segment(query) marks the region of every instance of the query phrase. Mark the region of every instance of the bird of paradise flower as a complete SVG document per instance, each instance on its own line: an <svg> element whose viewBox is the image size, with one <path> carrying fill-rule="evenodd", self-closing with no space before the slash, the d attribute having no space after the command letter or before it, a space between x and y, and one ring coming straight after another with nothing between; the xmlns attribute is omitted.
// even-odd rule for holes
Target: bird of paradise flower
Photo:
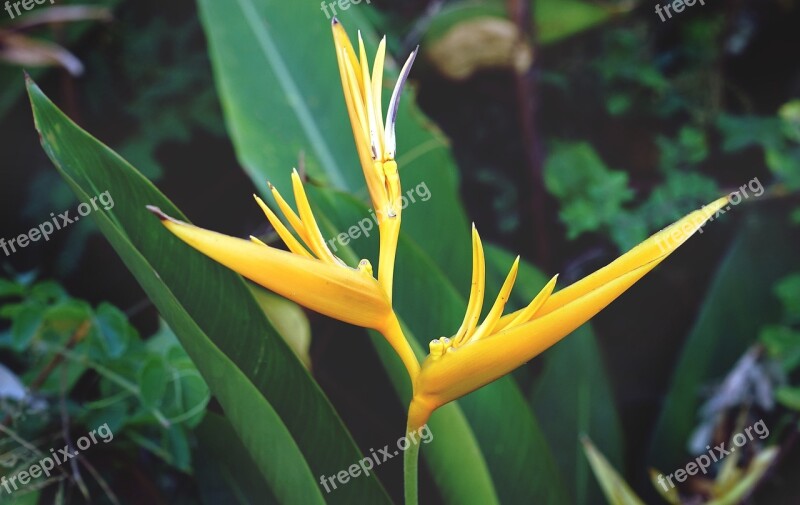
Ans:
<svg viewBox="0 0 800 505"><path fill-rule="evenodd" d="M463 322L452 335L431 340L428 355L421 364L407 340L392 305L393 272L401 219L401 187L396 156L395 126L400 98L416 55L416 50L409 56L400 73L384 119L382 115L382 79L386 54L386 38L381 40L370 72L363 41L359 33L357 53L341 23L334 17L332 27L340 76L356 147L379 228L380 244L377 277L368 259L362 259L354 269L330 252L317 224L298 172L292 173L292 187L298 211L293 210L277 189L269 185L284 221L256 195L255 199L289 251L273 248L253 237L249 241L206 230L167 216L157 208L149 207L169 231L197 250L255 282L314 311L351 324L376 330L384 336L405 365L414 392L408 410L408 432L422 428L436 409L502 377L549 348L598 313L676 250L729 200L722 197L660 231L604 267L569 286L554 293L557 277L553 277L525 308L503 315L518 272L518 256L483 322L479 322L485 296L485 261L480 235L472 225L473 268L471 290ZM413 446L405 452L406 503L417 503L417 463L419 446Z"/></svg>

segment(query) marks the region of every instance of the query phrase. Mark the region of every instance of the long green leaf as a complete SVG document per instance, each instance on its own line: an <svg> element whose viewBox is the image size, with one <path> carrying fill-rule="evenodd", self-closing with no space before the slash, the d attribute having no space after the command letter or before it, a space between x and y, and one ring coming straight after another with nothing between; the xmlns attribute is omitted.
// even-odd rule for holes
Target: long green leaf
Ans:
<svg viewBox="0 0 800 505"><path fill-rule="evenodd" d="M98 226L177 335L200 371L276 496L285 503L388 503L388 497L375 476L356 479L324 498L317 478L346 468L361 457L359 451L339 418L315 382L269 323L240 277L186 246L164 229L144 208L147 204L157 205L172 215L182 217L180 211L140 174L116 154L66 118L32 82L28 86L36 124L45 150L60 173L82 201L107 191L114 201L113 209L92 213Z"/></svg>
<svg viewBox="0 0 800 505"><path fill-rule="evenodd" d="M674 468L686 454L686 444L693 429L699 421L698 412L704 387L713 384L724 377L743 352L757 340L758 330L765 321L777 321L780 311L779 303L772 296L772 285L795 266L799 248L780 224L783 217L774 213L762 213L749 216L715 275L697 319L682 349L656 429L650 455L650 463L657 468ZM752 265L758 265L757 275Z"/></svg>
<svg viewBox="0 0 800 505"><path fill-rule="evenodd" d="M220 503L242 505L271 505L279 502L257 470L257 466L229 422L222 416L209 411L196 431L198 442L198 449L194 454L195 476L202 502L206 505L216 505Z"/></svg>

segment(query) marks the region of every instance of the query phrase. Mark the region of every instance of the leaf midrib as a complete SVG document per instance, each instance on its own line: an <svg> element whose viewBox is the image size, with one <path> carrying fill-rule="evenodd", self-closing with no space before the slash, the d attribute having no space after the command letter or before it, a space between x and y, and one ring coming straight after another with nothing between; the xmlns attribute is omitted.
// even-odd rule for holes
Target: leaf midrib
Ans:
<svg viewBox="0 0 800 505"><path fill-rule="evenodd" d="M251 0L236 0L265 57L273 67L276 78L280 84L289 104L296 112L297 117L311 144L319 157L323 166L328 167L326 172L330 177L333 185L341 189L348 189L342 172L315 121L313 115L302 98L302 92L294 80L288 67L277 48L276 44L265 28L266 20L263 25L258 23L261 17Z"/></svg>

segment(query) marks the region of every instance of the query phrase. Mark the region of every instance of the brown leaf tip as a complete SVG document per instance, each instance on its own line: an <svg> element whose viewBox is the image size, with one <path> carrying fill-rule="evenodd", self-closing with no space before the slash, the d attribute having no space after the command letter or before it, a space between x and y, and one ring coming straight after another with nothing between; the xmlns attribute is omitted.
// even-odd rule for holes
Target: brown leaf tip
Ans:
<svg viewBox="0 0 800 505"><path fill-rule="evenodd" d="M152 213L162 221L181 222L167 215L158 207L151 205L146 205L146 209Z"/></svg>

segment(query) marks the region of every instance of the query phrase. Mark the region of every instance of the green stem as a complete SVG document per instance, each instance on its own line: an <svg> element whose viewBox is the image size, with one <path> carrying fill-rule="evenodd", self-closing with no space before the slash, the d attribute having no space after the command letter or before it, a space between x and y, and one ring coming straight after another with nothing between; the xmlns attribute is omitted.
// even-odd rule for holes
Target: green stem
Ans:
<svg viewBox="0 0 800 505"><path fill-rule="evenodd" d="M418 505L418 467L420 443L412 443L404 452L404 483L405 505Z"/></svg>

